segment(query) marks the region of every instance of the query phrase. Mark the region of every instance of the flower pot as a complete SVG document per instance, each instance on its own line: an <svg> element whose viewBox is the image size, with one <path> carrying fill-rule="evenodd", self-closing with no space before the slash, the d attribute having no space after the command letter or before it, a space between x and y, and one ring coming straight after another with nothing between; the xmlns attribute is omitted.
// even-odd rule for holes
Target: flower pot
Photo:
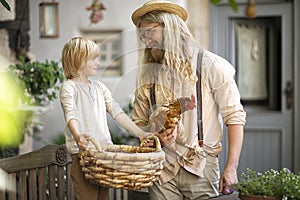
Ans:
<svg viewBox="0 0 300 200"><path fill-rule="evenodd" d="M239 194L239 198L242 200L281 200L281 198L280 197L264 196L251 195Z"/></svg>

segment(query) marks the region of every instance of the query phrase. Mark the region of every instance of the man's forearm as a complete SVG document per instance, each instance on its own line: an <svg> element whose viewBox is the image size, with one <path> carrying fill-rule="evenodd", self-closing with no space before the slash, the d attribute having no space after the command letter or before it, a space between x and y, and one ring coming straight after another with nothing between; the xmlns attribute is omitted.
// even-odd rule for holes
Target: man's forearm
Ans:
<svg viewBox="0 0 300 200"><path fill-rule="evenodd" d="M243 141L243 125L228 125L228 156L227 165L226 167L237 169L241 152Z"/></svg>

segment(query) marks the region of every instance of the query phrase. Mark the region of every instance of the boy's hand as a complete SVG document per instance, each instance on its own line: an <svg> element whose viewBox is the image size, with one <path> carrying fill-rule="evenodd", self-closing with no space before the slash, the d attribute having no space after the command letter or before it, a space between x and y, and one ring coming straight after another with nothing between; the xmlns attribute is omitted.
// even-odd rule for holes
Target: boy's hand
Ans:
<svg viewBox="0 0 300 200"><path fill-rule="evenodd" d="M141 141L145 138L149 136L156 134L152 132L143 132L139 137L140 141Z"/></svg>
<svg viewBox="0 0 300 200"><path fill-rule="evenodd" d="M91 137L87 134L80 134L78 137L74 138L76 142L78 147L82 150L86 150L87 148L87 146L89 142L88 139Z"/></svg>

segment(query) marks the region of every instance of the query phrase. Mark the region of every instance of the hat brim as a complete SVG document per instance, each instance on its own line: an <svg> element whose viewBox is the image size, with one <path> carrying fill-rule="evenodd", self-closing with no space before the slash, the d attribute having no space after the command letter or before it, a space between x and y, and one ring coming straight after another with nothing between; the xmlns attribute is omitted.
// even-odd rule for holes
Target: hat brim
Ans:
<svg viewBox="0 0 300 200"><path fill-rule="evenodd" d="M141 17L147 13L154 11L159 11L172 13L177 15L184 21L186 21L188 15L186 10L182 7L174 3L168 2L153 1L152 3L149 2L145 4L141 7L134 11L131 17L134 24L137 26L139 21Z"/></svg>

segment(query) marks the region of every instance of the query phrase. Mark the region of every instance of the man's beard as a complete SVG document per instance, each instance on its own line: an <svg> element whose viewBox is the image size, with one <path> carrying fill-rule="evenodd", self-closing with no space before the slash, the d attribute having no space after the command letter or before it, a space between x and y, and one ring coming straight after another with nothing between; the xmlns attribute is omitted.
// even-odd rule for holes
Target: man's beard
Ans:
<svg viewBox="0 0 300 200"><path fill-rule="evenodd" d="M165 51L164 49L158 48L147 48L146 50L147 54L149 57L149 61L155 63L162 63L163 58L164 60Z"/></svg>

